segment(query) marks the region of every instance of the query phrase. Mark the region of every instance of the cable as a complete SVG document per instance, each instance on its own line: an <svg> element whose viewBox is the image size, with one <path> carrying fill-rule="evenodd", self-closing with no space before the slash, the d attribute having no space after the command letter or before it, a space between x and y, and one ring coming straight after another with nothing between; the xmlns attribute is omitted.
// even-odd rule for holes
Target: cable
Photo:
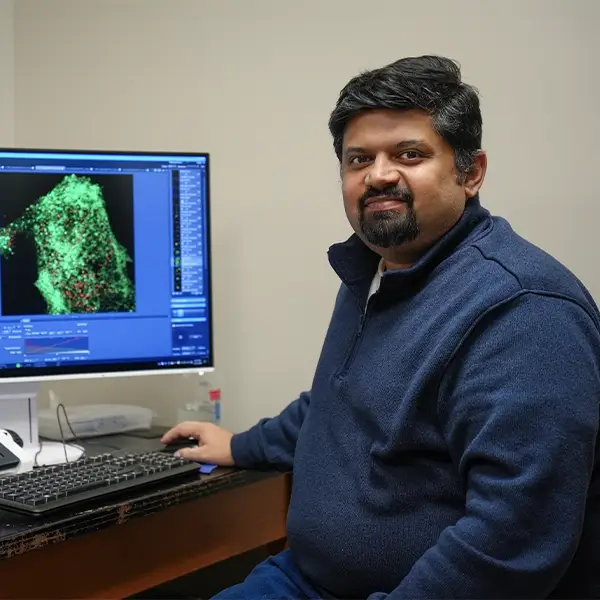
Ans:
<svg viewBox="0 0 600 600"><path fill-rule="evenodd" d="M61 441L62 441L65 453L65 457L68 463L66 452L66 446L67 444L64 435L60 418L59 412L61 409L66 423L73 438L77 443L77 447L82 450L82 454L79 458L87 457L87 452L81 439L77 435L74 430L69 419L65 405L62 403L58 403L56 408L57 410L57 419L61 436ZM118 446L112 446L103 442L95 442L87 440L86 445L98 445L115 450L121 450L122 448Z"/></svg>
<svg viewBox="0 0 600 600"><path fill-rule="evenodd" d="M65 459L67 463L69 462L66 449L67 445L65 439L59 412L61 408L67 425L74 439L77 443L80 450L82 450L82 455L78 458L82 458L86 456L86 451L81 440L79 439L72 426L67 413L65 405L62 403L58 403L56 409L57 419L64 451L65 455Z"/></svg>
<svg viewBox="0 0 600 600"><path fill-rule="evenodd" d="M75 447L82 451L81 456L77 460L85 456L86 452L81 441L76 434L71 424L64 404L58 403L56 407L56 412L57 422L59 429L66 463L70 463L67 452L67 444L60 416L60 410L62 409L66 423L73 437L79 444ZM33 469L41 467L39 466L37 461L39 456L43 449L43 441L41 438L39 441L40 446L34 457Z"/></svg>
<svg viewBox="0 0 600 600"><path fill-rule="evenodd" d="M43 440L39 439L39 448L34 456L34 462L33 467L34 469L39 468L40 465L37 464L37 460L39 455L42 451L43 445Z"/></svg>
<svg viewBox="0 0 600 600"><path fill-rule="evenodd" d="M59 413L59 409L60 405L57 405L56 410L57 421L60 432L61 440L63 446L63 450L65 455L65 462L67 463L69 462L67 453L66 448L66 443L63 430L61 421Z"/></svg>
<svg viewBox="0 0 600 600"><path fill-rule="evenodd" d="M82 453L75 461L79 460L87 456L88 454L83 442L75 432L69 419L66 407L63 403L56 404L56 416L65 458L66 463L70 463L67 452L67 446L70 445L80 450ZM64 420L73 439L77 444L68 444L66 439L60 414L61 410L64 417ZM118 451L123 449L119 446L110 445L103 442L93 442L88 440L85 445L98 445L110 449ZM43 449L43 440L39 439L40 446L34 457L33 469L38 468L44 465L37 465L38 457Z"/></svg>

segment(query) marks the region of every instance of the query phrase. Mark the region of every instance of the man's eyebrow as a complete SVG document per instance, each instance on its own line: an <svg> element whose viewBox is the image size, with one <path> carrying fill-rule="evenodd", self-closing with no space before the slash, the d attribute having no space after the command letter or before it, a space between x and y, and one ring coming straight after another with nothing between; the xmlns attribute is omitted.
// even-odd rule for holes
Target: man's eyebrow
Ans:
<svg viewBox="0 0 600 600"><path fill-rule="evenodd" d="M404 140L396 144L394 147L397 150L402 150L406 148L417 146L427 145L426 141L422 139L411 139L409 140ZM355 146L350 146L345 148L344 153L345 155L352 154L368 154L369 150L363 147Z"/></svg>
<svg viewBox="0 0 600 600"><path fill-rule="evenodd" d="M412 139L410 140L406 140L401 142L396 145L396 149L405 149L403 148L418 146L427 145L426 141L422 139Z"/></svg>
<svg viewBox="0 0 600 600"><path fill-rule="evenodd" d="M351 147L346 147L344 151L344 154L364 154L368 151L364 148L356 146L349 146Z"/></svg>

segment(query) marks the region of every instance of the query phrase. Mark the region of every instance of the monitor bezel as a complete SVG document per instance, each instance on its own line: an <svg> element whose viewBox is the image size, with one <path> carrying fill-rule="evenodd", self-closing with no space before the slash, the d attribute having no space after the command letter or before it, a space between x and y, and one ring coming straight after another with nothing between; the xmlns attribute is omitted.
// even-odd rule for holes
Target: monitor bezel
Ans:
<svg viewBox="0 0 600 600"><path fill-rule="evenodd" d="M212 231L211 210L211 156L210 152L129 150L112 150L53 148L10 147L1 146L0 153L32 153L53 155L57 154L123 156L158 156L187 158L196 157L206 159L206 242L208 270L207 279L209 356L203 365L157 365L157 361L142 361L105 364L100 364L52 367L28 367L0 369L0 384L51 381L73 379L83 379L167 374L204 373L215 371L214 337L213 280ZM164 357L164 360L175 360L175 357Z"/></svg>

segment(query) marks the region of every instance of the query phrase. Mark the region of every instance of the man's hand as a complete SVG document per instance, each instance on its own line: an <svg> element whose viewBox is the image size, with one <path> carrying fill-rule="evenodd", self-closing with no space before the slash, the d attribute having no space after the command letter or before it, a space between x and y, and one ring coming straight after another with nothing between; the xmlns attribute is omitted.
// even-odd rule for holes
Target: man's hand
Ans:
<svg viewBox="0 0 600 600"><path fill-rule="evenodd" d="M166 433L161 439L162 443L167 444L178 438L192 438L198 441L197 446L182 449L177 453L182 457L194 461L222 466L235 466L231 451L231 445L232 433L214 424L206 422L190 422L178 424Z"/></svg>

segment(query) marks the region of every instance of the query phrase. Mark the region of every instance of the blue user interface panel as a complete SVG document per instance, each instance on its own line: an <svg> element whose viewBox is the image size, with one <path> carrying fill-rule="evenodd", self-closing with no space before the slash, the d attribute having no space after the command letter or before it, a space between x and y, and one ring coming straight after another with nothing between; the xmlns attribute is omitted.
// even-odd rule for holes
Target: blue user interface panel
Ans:
<svg viewBox="0 0 600 600"><path fill-rule="evenodd" d="M0 378L64 376L89 373L213 367L209 210L209 155L31 150L1 150L0 155Z"/></svg>

